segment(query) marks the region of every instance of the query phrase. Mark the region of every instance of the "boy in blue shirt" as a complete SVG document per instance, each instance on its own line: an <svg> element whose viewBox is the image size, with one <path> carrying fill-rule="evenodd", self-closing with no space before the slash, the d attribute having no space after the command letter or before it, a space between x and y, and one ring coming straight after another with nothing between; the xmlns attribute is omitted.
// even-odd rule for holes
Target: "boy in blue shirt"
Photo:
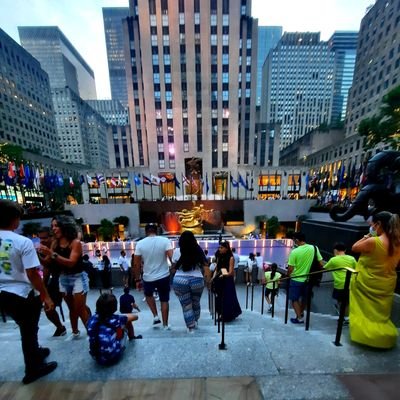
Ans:
<svg viewBox="0 0 400 400"><path fill-rule="evenodd" d="M133 314L125 314L119 315L114 313L117 311L117 299L113 294L107 293L103 293L96 302L96 314L88 321L88 331L90 348L89 352L98 363L102 365L112 365L119 361L125 349L126 339L126 332L129 340L138 339L142 339L141 335L135 336L132 322L138 319L138 316Z"/></svg>

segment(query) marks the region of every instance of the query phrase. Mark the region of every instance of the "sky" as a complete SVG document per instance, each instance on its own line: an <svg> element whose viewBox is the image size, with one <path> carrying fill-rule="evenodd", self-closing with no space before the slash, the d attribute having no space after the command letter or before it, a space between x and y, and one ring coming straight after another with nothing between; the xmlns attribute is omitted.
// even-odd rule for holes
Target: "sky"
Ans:
<svg viewBox="0 0 400 400"><path fill-rule="evenodd" d="M102 12L102 7L109 7L128 6L128 0L0 0L0 28L19 43L18 26L31 25L57 25L68 38L94 71L96 80L97 95L99 99L110 98L110 92ZM304 31L321 32L321 40L327 40L335 30L349 30L358 31L360 23L367 7L375 2L373 0L252 0L252 16L258 19L259 25L278 25L283 27L283 31Z"/></svg>

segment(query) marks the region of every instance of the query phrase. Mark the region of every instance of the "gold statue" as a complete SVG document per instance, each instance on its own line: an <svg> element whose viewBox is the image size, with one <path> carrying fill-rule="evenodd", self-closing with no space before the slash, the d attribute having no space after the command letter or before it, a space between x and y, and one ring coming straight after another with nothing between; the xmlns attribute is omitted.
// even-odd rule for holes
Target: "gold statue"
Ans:
<svg viewBox="0 0 400 400"><path fill-rule="evenodd" d="M200 205L199 206L195 206L192 210L184 209L181 211L177 211L176 213L178 216L179 222L181 226L182 231L188 230L193 232L193 234L203 234L202 222L203 220L202 214L204 205Z"/></svg>

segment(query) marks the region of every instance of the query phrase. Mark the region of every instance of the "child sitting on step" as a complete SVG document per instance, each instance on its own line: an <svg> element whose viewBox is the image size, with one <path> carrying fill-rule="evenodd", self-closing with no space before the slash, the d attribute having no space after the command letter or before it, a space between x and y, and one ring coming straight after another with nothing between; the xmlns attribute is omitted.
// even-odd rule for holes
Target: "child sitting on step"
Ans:
<svg viewBox="0 0 400 400"><path fill-rule="evenodd" d="M101 294L96 303L96 314L88 321L89 351L93 358L101 365L111 365L117 363L121 357L125 348L127 337L131 340L136 339L142 339L141 335L135 336L132 322L138 319L138 316L133 314L114 314L117 310L117 299L113 294L107 293Z"/></svg>

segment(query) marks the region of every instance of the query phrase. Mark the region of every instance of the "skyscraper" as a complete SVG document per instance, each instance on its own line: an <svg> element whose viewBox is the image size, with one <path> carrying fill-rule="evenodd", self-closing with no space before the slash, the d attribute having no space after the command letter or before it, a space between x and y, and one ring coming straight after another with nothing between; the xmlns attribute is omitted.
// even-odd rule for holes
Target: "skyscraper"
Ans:
<svg viewBox="0 0 400 400"><path fill-rule="evenodd" d="M44 70L48 73L50 81L51 88L63 88L68 87L83 99L97 99L95 81L95 79L93 71L71 43L57 26L23 26L18 28L21 44L24 48L38 60Z"/></svg>
<svg viewBox="0 0 400 400"><path fill-rule="evenodd" d="M262 74L263 65L268 55L269 51L275 47L281 38L282 34L282 26L258 26L258 48L257 71L257 89L256 93L257 99L257 105L261 105Z"/></svg>
<svg viewBox="0 0 400 400"><path fill-rule="evenodd" d="M347 105L348 93L353 81L355 63L357 47L358 32L340 31L336 31L331 37L328 42L329 48L335 53L334 70L333 99L332 105L331 122L332 125L336 125L340 122L345 120Z"/></svg>
<svg viewBox="0 0 400 400"><path fill-rule="evenodd" d="M263 95L261 109L261 121L270 124L280 123L281 127L280 134L280 149L284 148L313 129L325 123L329 124L331 115L333 88L334 54L329 48L327 42L320 41L320 33L297 33L285 33L274 50L270 51L263 68Z"/></svg>
<svg viewBox="0 0 400 400"><path fill-rule="evenodd" d="M398 43L400 24L400 0L393 0L389 2L384 0L377 0L362 20L360 28L353 84L349 93L348 108L346 123L346 136L349 137L357 133L358 124L364 119L378 113L383 96L400 84L400 47Z"/></svg>
<svg viewBox="0 0 400 400"><path fill-rule="evenodd" d="M113 100L118 100L126 107L128 103L125 64L124 45L124 41L122 20L129 16L129 7L108 7L103 9L103 17L107 54L108 65L111 91L111 96Z"/></svg>
<svg viewBox="0 0 400 400"><path fill-rule="evenodd" d="M198 159L202 177L221 171L226 173L240 165L254 165L254 142L257 40L257 22L250 17L250 1L242 0L207 1L163 0L159 2L154 0L144 1L131 0L130 9L133 13L124 24L125 34L129 44L131 65L128 72L128 100L133 139L134 161L136 166L149 166L151 173L170 172L180 176L188 171L188 162L194 158Z"/></svg>
<svg viewBox="0 0 400 400"><path fill-rule="evenodd" d="M60 160L59 148L50 89L49 78L47 74L41 67L39 62L2 30L0 30L0 142L8 142L51 158Z"/></svg>

